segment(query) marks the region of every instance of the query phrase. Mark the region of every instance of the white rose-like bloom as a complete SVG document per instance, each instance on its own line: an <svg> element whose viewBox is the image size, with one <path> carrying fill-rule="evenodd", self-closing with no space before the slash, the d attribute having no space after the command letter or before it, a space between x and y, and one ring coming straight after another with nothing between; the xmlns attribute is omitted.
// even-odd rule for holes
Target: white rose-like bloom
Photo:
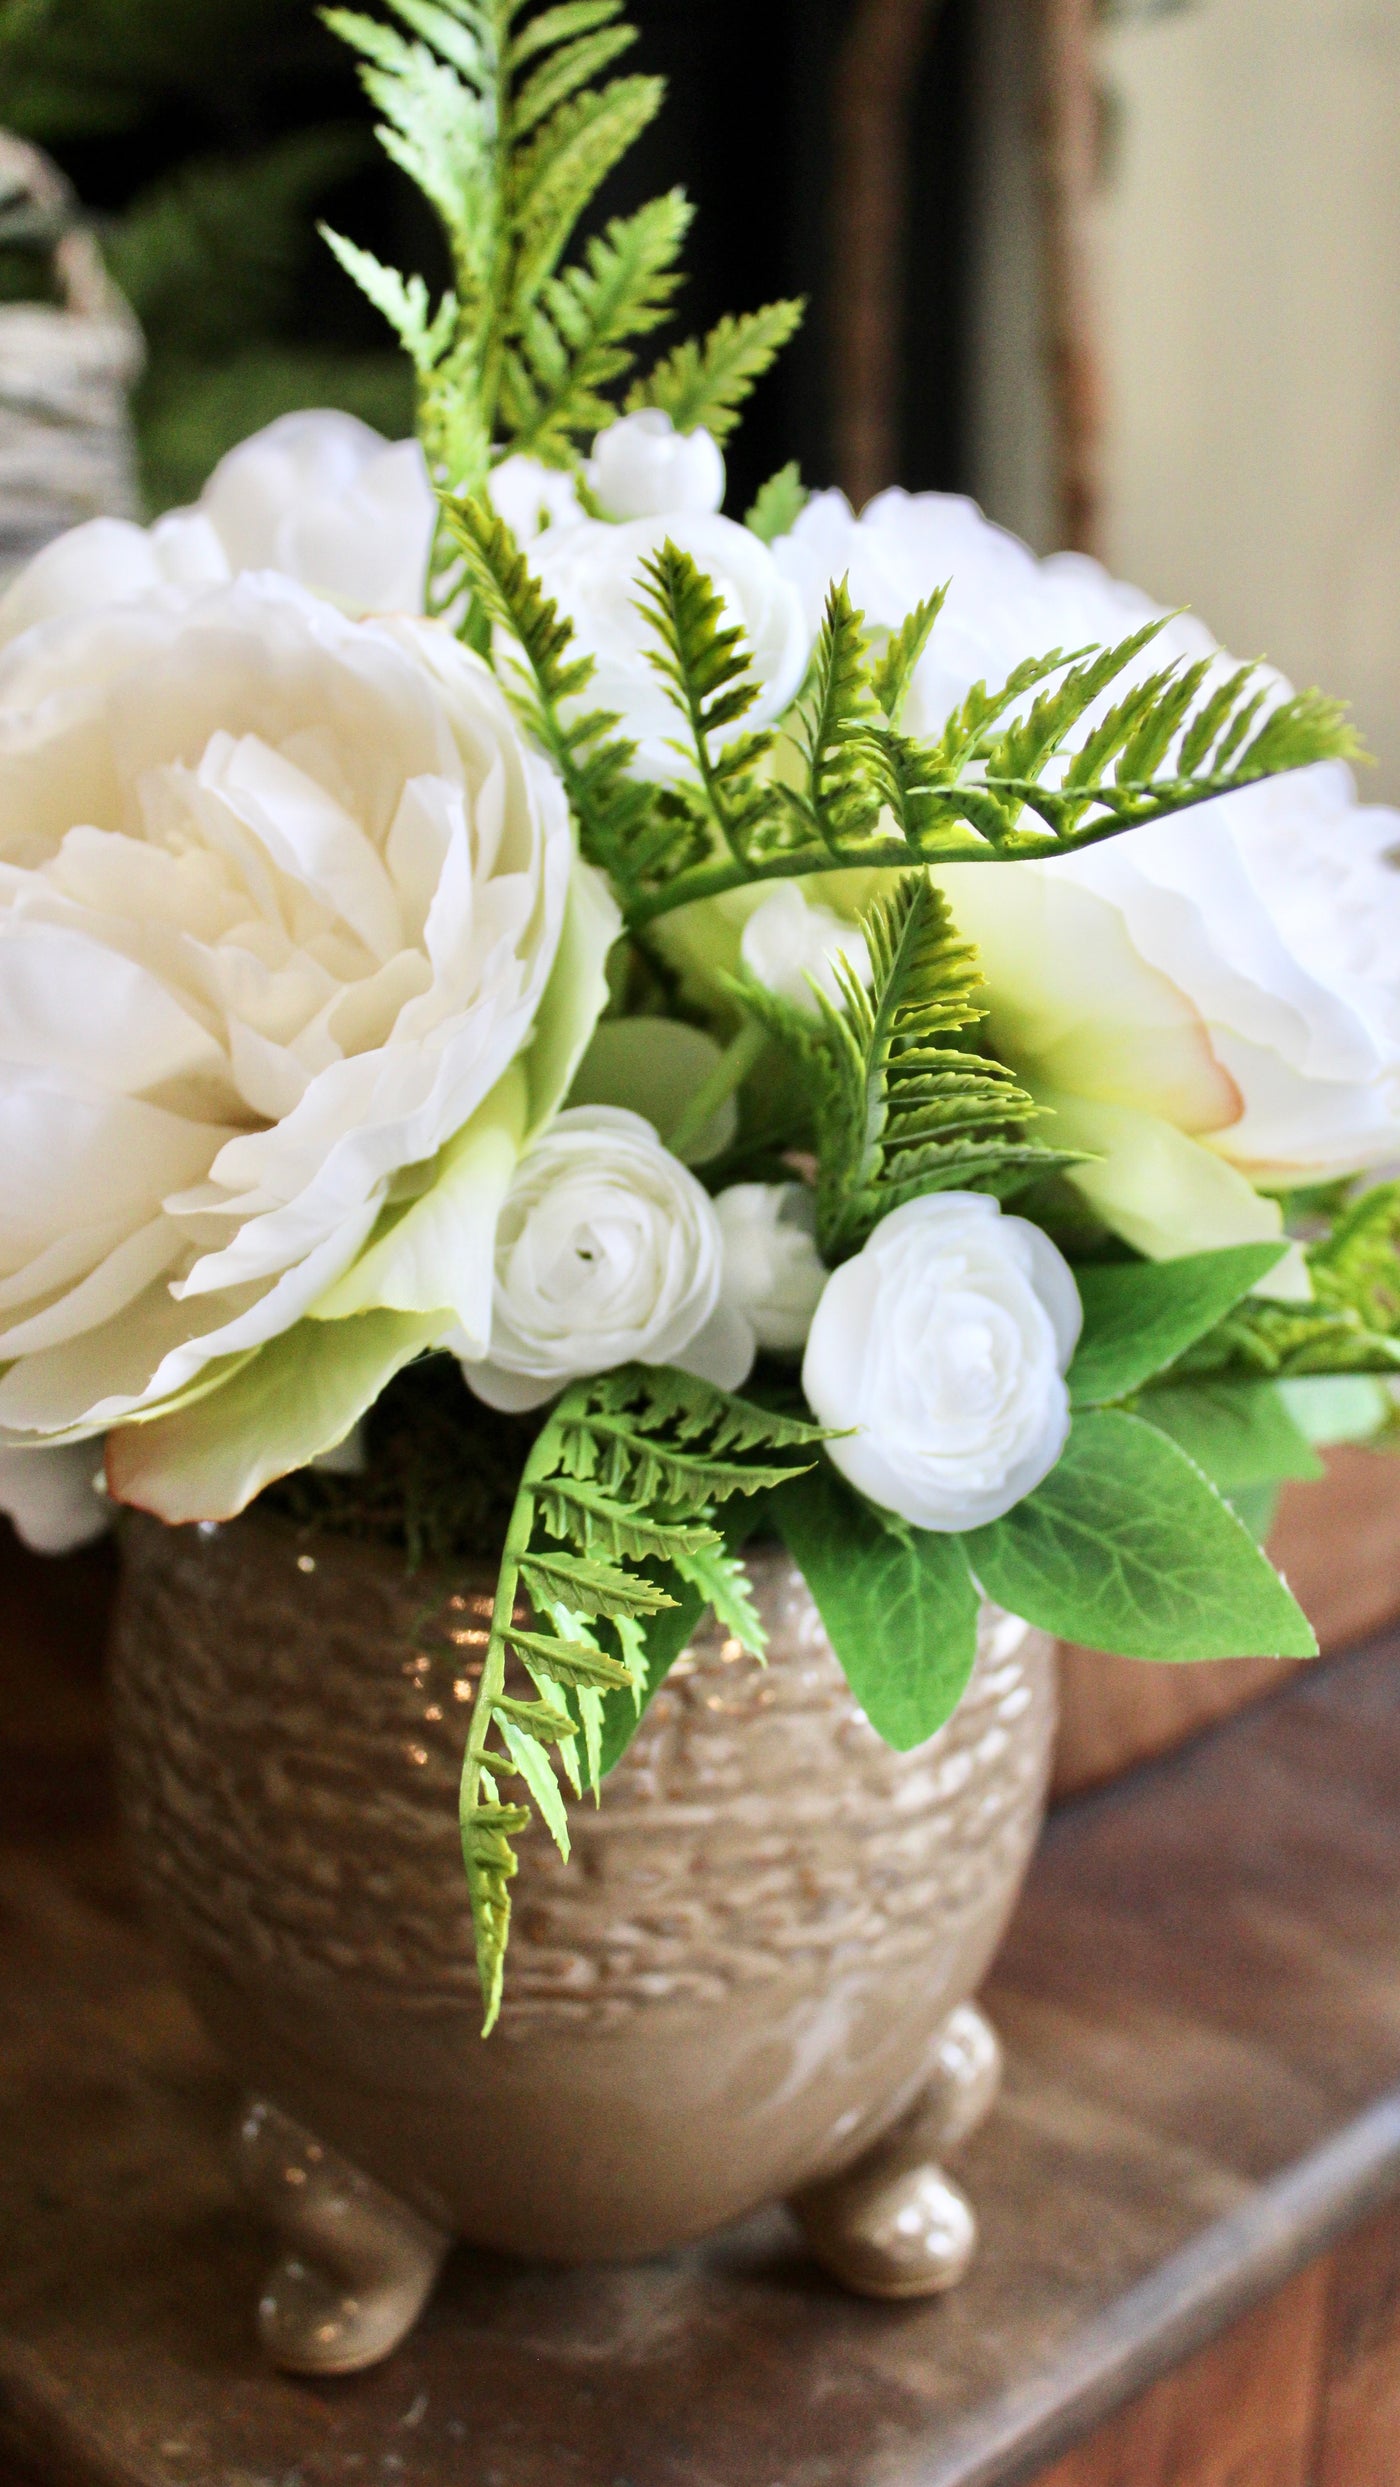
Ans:
<svg viewBox="0 0 1400 2487"><path fill-rule="evenodd" d="M310 1312L448 1308L486 1344L494 1216L534 1104L518 1058L540 1019L558 953L581 1024L572 1039L551 1024L550 1111L602 1002L601 960L616 914L575 860L564 799L552 772L526 749L488 669L429 623L355 623L288 582L263 574L200 593L175 591L37 628L0 657L0 1361L0 1427L9 1438L99 1429L182 1390L218 1359L260 1348ZM364 1249L395 1202L398 1223Z"/></svg>
<svg viewBox="0 0 1400 2487"><path fill-rule="evenodd" d="M859 1253L831 1274L812 1325L803 1366L804 1394L822 1424L860 1430L825 1446L836 1467L869 1499L922 1529L955 1533L994 1521L1019 1503L1054 1467L1068 1434L1069 1406L1064 1376L1080 1332L1082 1309L1069 1266L1037 1226L1004 1213L984 1194L948 1193L923 1197L889 1214Z"/></svg>
<svg viewBox="0 0 1400 2487"><path fill-rule="evenodd" d="M1153 1258L1278 1235L1282 1212L1254 1187L1299 1185L1388 1163L1400 1154L1400 879L1392 860L1400 828L1396 814L1359 807L1349 772L1337 764L1280 776L1062 860L1006 866L959 866L939 873L961 929L977 942L990 989L992 1044L1057 1117L1038 1126L1042 1138L1095 1153L1073 1178L1108 1225ZM888 492L856 520L840 494L819 495L773 552L815 616L831 579L849 572L853 600L877 627L894 626L917 598L951 579L947 603L916 672L907 719L913 730L934 731L977 678L996 683L1026 656L1123 637L1160 609L1080 555L1038 559L961 498ZM1199 621L1175 616L1131 670L1138 675L1171 655L1224 657Z"/></svg>
<svg viewBox="0 0 1400 2487"><path fill-rule="evenodd" d="M337 410L306 410L286 414L227 454L217 465L195 507L170 513L149 528L112 518L93 519L42 549L0 597L0 645L41 621L143 596L160 587L224 583L245 570L274 569L353 612L421 613L436 506L421 447L413 440L390 442L357 419Z"/></svg>
<svg viewBox="0 0 1400 2487"><path fill-rule="evenodd" d="M860 984L868 987L872 975L867 943L859 929L822 904L809 901L795 879L780 883L747 920L740 941L740 961L751 976L782 998L815 1017L818 1007L813 985L834 1004L841 1000L835 962L842 956Z"/></svg>
<svg viewBox="0 0 1400 2487"><path fill-rule="evenodd" d="M111 1507L100 1490L100 1468L96 1449L90 1442L56 1447L0 1448L0 1511L9 1517L22 1544L40 1554L64 1554L101 1536L110 1523Z"/></svg>
<svg viewBox="0 0 1400 2487"><path fill-rule="evenodd" d="M488 1359L462 1358L468 1384L490 1406L514 1412L540 1405L574 1379L634 1361L679 1367L729 1389L743 1381L753 1359L752 1333L721 1304L723 1238L715 1206L693 1175L663 1147L651 1125L625 1109L592 1106L565 1110L521 1162L507 1197L497 1233L494 1315Z"/></svg>
<svg viewBox="0 0 1400 2487"><path fill-rule="evenodd" d="M521 546L531 544L547 530L577 523L584 515L573 476L565 471L549 467L525 453L514 453L492 470L489 486L491 502Z"/></svg>
<svg viewBox="0 0 1400 2487"><path fill-rule="evenodd" d="M677 431L668 413L649 407L624 417L596 436L587 473L591 488L609 517L622 521L668 514L718 512L725 490L725 462L718 444L704 426L687 433Z"/></svg>
<svg viewBox="0 0 1400 2487"><path fill-rule="evenodd" d="M815 1242L815 1200L807 1185L753 1182L729 1186L714 1201L723 1241L722 1301L749 1328L755 1353L760 1349L790 1355L802 1352L828 1277Z"/></svg>
<svg viewBox="0 0 1400 2487"><path fill-rule="evenodd" d="M661 644L637 607L644 590L643 563L670 539L697 562L723 600L726 622L743 626L761 688L758 700L730 735L772 722L788 706L800 686L812 639L796 588L780 575L769 549L750 530L719 515L681 512L616 524L595 520L549 530L532 548L532 565L546 592L574 626L577 648L594 657L597 671L578 701L580 712L604 709L620 714L626 734L638 743L638 774L673 779L690 765L673 746L685 742L686 726L651 661Z"/></svg>

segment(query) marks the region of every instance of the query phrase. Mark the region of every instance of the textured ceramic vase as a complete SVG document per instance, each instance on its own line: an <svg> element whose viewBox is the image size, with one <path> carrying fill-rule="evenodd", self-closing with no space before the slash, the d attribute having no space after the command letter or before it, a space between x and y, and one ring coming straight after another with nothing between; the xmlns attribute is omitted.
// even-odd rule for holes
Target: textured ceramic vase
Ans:
<svg viewBox="0 0 1400 2487"><path fill-rule="evenodd" d="M953 1719L921 1750L897 1756L877 1738L850 1695L800 1575L779 1548L757 1550L749 1565L771 1646L765 1670L708 1622L676 1665L595 1807L572 1804L573 1858L566 1866L541 1830L524 1843L501 2023L484 2043L456 1821L458 1765L490 1607L490 1576L425 1619L434 1591L389 1552L253 1520L175 1532L138 1518L126 1530L114 1693L125 1810L147 1892L193 1997L247 2090L242 2169L289 2244L260 2309L264 2340L283 2364L344 2372L385 2353L416 2318L451 2237L560 2260L633 2257L681 2243L779 2196L791 2199L817 2254L851 2286L893 2297L949 2285L973 2249L972 2214L936 2160L991 2104L997 2042L971 2002L1013 1905L1042 1817L1053 1722L1053 1646L1015 1620L986 1608L971 1688Z"/></svg>

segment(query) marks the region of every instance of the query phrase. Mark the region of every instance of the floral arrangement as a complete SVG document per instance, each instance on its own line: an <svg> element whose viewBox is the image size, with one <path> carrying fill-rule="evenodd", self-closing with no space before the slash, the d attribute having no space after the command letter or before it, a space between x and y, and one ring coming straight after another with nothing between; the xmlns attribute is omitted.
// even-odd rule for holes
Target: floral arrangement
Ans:
<svg viewBox="0 0 1400 2487"><path fill-rule="evenodd" d="M460 1819L488 2028L500 1998L516 1840L536 1811L567 1853L566 1787L595 1790L705 1608L761 1655L740 1549L760 1529L787 1541L870 1721L901 1749L934 1733L968 1682L982 1596L1053 1632L1148 1660L1313 1652L1311 1629L1258 1545L1279 1479L1317 1473L1313 1438L1382 1427L1400 1354L1400 1185L1356 1179L1400 1158L1397 821L1356 804L1344 718L1071 556L1040 563L961 500L886 492L862 515L784 469L741 521L724 513L724 440L800 309L774 304L639 366L641 342L671 314L689 208L674 192L569 247L590 199L661 101L658 81L610 70L632 39L616 0L389 0L390 15L329 14L361 59L387 148L441 215L455 277L441 302L338 235L329 244L398 332L418 379L419 441L388 445L347 416L290 415L226 458L197 506L146 529L100 520L46 548L0 600L4 1243L0 1493L35 1543L72 1543L101 1524L92 1445L104 1439L106 1494L175 1523L224 1521L262 1494L369 1493L388 1407L399 1444L447 1440L434 1489L462 1515L498 1492L499 1592L467 1732Z"/></svg>

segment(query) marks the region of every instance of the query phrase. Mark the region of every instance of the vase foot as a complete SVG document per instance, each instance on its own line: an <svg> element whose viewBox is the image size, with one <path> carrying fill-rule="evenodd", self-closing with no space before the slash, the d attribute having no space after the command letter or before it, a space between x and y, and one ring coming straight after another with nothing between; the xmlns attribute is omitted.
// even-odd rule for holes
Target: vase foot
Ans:
<svg viewBox="0 0 1400 2487"><path fill-rule="evenodd" d="M885 2299L914 2298L940 2293L961 2280L977 2246L977 2220L967 2197L938 2164L939 2154L964 2139L989 2113L1001 2080L1002 2054L994 2029L975 2005L958 2006L939 2032L931 2052L926 2084L910 2111L853 2166L800 2192L790 2203L816 2259L839 2282L856 2293Z"/></svg>
<svg viewBox="0 0 1400 2487"><path fill-rule="evenodd" d="M258 2329L263 2348L275 2364L292 2373L327 2376L355 2373L382 2360L403 2341L423 2310L451 2240L268 2101L251 2100L239 2124L236 2147L239 2173L245 2188L281 2234L289 2248L269 2275L258 2304Z"/></svg>

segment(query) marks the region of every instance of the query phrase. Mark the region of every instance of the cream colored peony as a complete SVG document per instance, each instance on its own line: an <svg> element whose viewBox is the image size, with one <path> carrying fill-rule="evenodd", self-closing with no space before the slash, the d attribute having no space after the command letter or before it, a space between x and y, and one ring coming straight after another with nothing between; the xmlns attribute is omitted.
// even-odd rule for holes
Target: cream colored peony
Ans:
<svg viewBox="0 0 1400 2487"><path fill-rule="evenodd" d="M1359 807L1348 771L1335 765L1270 780L1059 862L957 867L940 874L961 928L978 943L990 986L992 1042L1054 1115L1039 1135L1093 1156L1074 1178L1107 1225L1149 1256L1162 1257L1279 1234L1282 1212L1257 1186L1292 1186L1387 1163L1400 1154L1400 878L1393 865L1400 817ZM1039 561L963 499L883 493L858 522L839 494L820 495L773 552L813 616L831 578L849 571L852 595L875 626L892 626L916 599L951 578L950 596L917 673L908 722L932 731L978 678L996 684L1025 656L1122 637L1156 612L1150 601L1078 555ZM1216 649L1194 618L1174 617L1142 665ZM1298 1270L1286 1264L1270 1292L1298 1285Z"/></svg>
<svg viewBox="0 0 1400 2487"><path fill-rule="evenodd" d="M204 592L174 589L32 630L0 658L0 1193L0 1428L11 1443L98 1431L222 1384L215 1398L113 1442L116 1488L136 1500L170 1422L205 1436L244 1429L209 1489L216 1510L234 1508L269 1475L337 1442L403 1356L453 1322L485 1347L496 1215L523 1139L561 1096L603 1000L602 961L618 919L599 882L576 863L563 795L548 768L528 752L487 669L429 623L355 623L289 582L263 574ZM186 1441L184 1504L165 1517L201 1516L199 1465Z"/></svg>

